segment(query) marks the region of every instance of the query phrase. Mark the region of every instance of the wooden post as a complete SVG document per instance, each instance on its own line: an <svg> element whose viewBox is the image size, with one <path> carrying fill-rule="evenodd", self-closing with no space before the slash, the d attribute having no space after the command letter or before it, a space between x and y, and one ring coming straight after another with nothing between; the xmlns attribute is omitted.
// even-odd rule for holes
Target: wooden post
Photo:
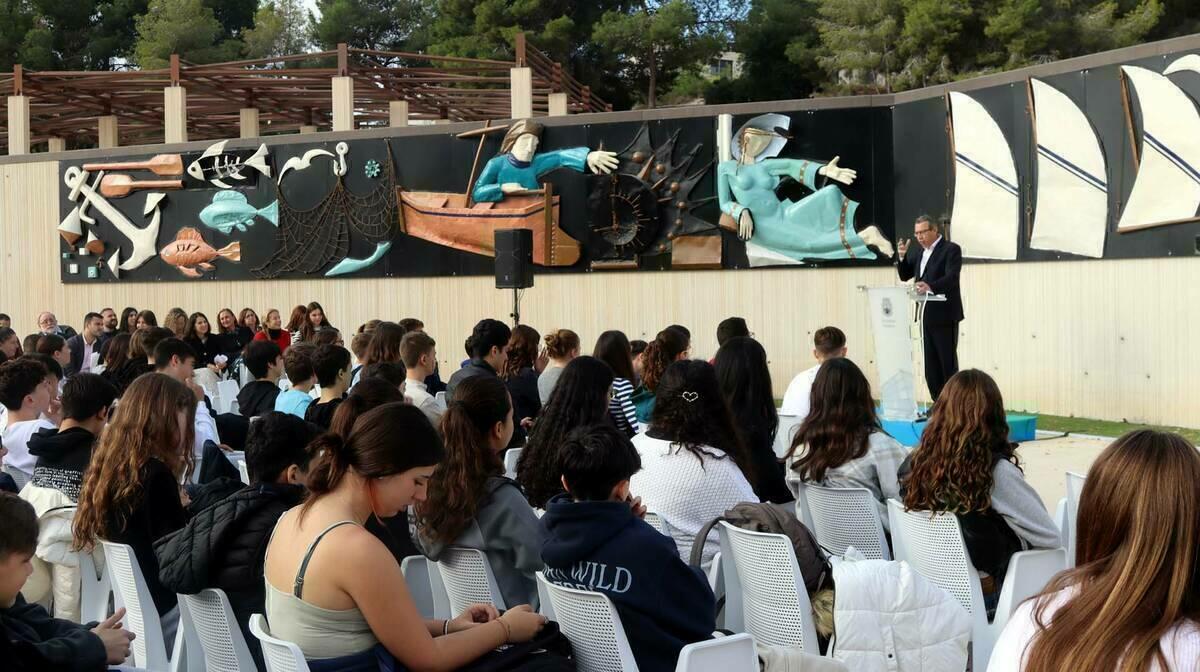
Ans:
<svg viewBox="0 0 1200 672"><path fill-rule="evenodd" d="M354 83L352 78L348 76L340 76L332 78L333 131L346 131L353 130L355 126L354 113Z"/></svg>
<svg viewBox="0 0 1200 672"><path fill-rule="evenodd" d="M516 34L514 46L515 56L515 64L518 68L526 66L526 51L527 47L525 34L523 31Z"/></svg>
<svg viewBox="0 0 1200 672"><path fill-rule="evenodd" d="M181 86L169 86L164 89L164 144L188 142L187 129L187 116L186 89Z"/></svg>
<svg viewBox="0 0 1200 672"><path fill-rule="evenodd" d="M98 118L98 144L99 148L104 149L115 148L119 146L118 119L115 115L103 115Z"/></svg>
<svg viewBox="0 0 1200 672"><path fill-rule="evenodd" d="M581 88L583 89L582 98L582 107L584 112L591 112L591 93L590 86L585 85Z"/></svg>
<svg viewBox="0 0 1200 672"><path fill-rule="evenodd" d="M50 137L48 140L48 153L54 153L66 151L66 139L62 137Z"/></svg>
<svg viewBox="0 0 1200 672"><path fill-rule="evenodd" d="M389 102L389 127L405 127L409 125L409 102L405 100L394 100Z"/></svg>
<svg viewBox="0 0 1200 672"><path fill-rule="evenodd" d="M28 97L23 95L15 95L7 98L8 155L22 155L30 153L31 136L30 115L30 102Z"/></svg>
<svg viewBox="0 0 1200 672"><path fill-rule="evenodd" d="M510 91L511 95L510 118L515 119L533 117L533 89L532 70L527 67L517 67L510 70Z"/></svg>
<svg viewBox="0 0 1200 672"><path fill-rule="evenodd" d="M260 136L259 109L252 107L247 108L243 108L239 110L239 122L240 138L256 138Z"/></svg>
<svg viewBox="0 0 1200 672"><path fill-rule="evenodd" d="M569 107L568 94L563 92L549 94L548 99L549 107L548 116L565 116L569 114Z"/></svg>

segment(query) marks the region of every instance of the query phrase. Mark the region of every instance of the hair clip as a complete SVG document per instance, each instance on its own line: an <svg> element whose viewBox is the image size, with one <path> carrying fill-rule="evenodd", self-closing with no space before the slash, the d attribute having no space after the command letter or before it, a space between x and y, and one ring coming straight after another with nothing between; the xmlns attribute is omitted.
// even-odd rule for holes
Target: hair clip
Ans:
<svg viewBox="0 0 1200 672"><path fill-rule="evenodd" d="M699 394L695 392L689 391L684 391L681 395L684 401L690 403L695 402L699 398Z"/></svg>

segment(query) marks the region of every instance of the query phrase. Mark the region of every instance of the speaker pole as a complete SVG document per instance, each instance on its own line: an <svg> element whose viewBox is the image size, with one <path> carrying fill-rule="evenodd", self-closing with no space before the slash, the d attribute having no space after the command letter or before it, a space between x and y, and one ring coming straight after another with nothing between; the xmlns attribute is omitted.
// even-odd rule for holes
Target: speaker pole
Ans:
<svg viewBox="0 0 1200 672"><path fill-rule="evenodd" d="M513 311L510 316L513 320L514 327L520 324L520 292L523 291L515 287L512 289L513 293Z"/></svg>

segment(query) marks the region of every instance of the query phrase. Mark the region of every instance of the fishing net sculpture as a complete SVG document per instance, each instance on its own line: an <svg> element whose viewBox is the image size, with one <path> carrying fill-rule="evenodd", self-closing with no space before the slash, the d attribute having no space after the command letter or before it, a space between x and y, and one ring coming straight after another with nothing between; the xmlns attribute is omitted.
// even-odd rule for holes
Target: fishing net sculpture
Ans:
<svg viewBox="0 0 1200 672"><path fill-rule="evenodd" d="M345 259L349 255L352 231L374 245L393 240L397 227L397 205L393 162L390 142L385 140L387 151L379 186L365 195L358 195L348 189L344 180L347 171L345 157L347 150L343 142L338 145L339 156L334 171L338 181L332 191L313 208L306 210L297 210L288 203L281 184L278 196L280 206L276 250L267 262L251 271L259 278L271 278L294 274L315 274Z"/></svg>

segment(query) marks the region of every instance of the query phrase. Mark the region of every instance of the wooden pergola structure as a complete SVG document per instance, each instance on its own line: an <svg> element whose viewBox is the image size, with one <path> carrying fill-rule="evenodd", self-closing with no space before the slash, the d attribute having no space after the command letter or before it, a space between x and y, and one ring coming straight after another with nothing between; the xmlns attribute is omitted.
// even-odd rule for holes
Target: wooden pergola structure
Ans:
<svg viewBox="0 0 1200 672"><path fill-rule="evenodd" d="M388 126L606 111L613 109L519 34L515 40L513 60L489 60L349 48L344 43L334 50L272 58L199 65L188 63L173 55L168 69L111 71L27 71L17 64L11 74L0 75L0 86L12 91L0 120L0 133L12 154L29 153L34 145L46 144L50 151L64 151L69 145L106 147Z"/></svg>

